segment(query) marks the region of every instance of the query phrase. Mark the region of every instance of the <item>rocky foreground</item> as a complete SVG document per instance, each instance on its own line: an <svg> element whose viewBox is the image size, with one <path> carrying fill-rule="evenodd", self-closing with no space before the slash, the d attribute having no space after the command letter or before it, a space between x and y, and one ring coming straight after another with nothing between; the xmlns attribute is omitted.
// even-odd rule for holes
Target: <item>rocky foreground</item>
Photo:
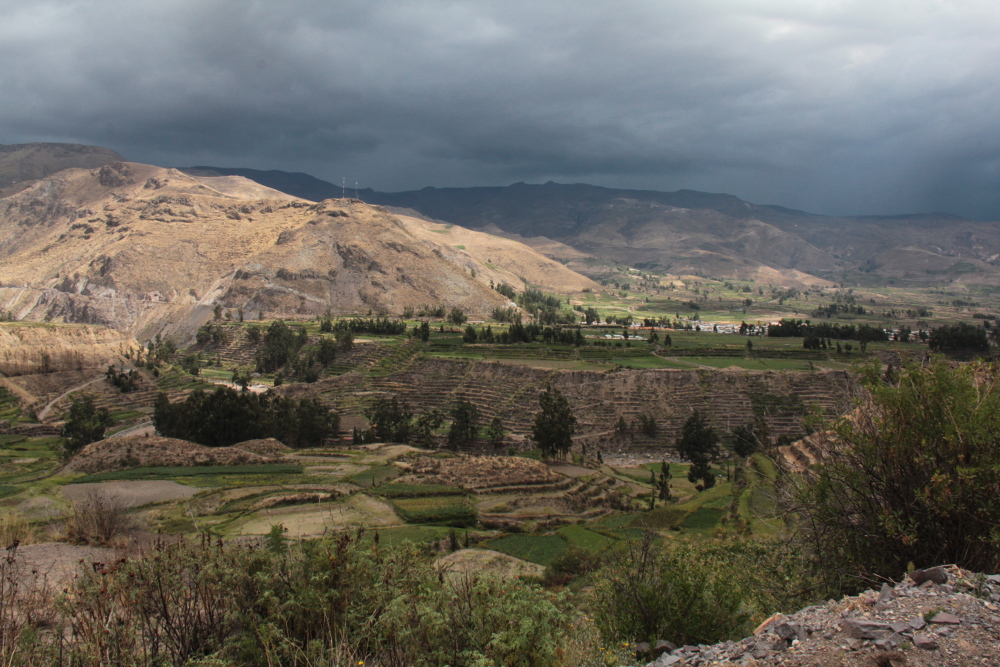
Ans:
<svg viewBox="0 0 1000 667"><path fill-rule="evenodd" d="M884 584L880 592L868 591L860 595L809 607L789 616L777 614L760 625L752 637L708 646L676 646L662 641L651 647L644 644L637 645L637 655L658 656L645 667L678 667L772 665L785 665L789 667L944 667L1000 666L1000 575L978 575L950 565L912 572L897 585Z"/></svg>

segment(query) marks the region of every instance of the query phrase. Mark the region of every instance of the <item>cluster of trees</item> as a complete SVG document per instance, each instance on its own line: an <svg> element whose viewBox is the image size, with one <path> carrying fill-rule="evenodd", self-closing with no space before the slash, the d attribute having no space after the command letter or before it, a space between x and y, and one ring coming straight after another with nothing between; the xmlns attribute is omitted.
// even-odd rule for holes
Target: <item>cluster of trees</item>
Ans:
<svg viewBox="0 0 1000 667"><path fill-rule="evenodd" d="M405 401L393 396L377 399L363 412L370 425L366 432L355 431L355 442L389 442L406 443L415 442L429 446L434 444L437 430L450 418L446 439L449 448L456 450L474 445L483 435L478 407L464 399L457 400L447 415L435 409L419 415L414 414ZM492 448L498 449L502 446L505 434L500 416L495 416L485 430L485 437Z"/></svg>
<svg viewBox="0 0 1000 667"><path fill-rule="evenodd" d="M819 306L812 314L813 317L824 317L828 318L840 315L865 315L869 313L863 306L856 305L833 303L823 306Z"/></svg>
<svg viewBox="0 0 1000 667"><path fill-rule="evenodd" d="M813 350L820 350L835 349L838 354L845 352L849 353L853 350L853 346L848 342L842 347L840 342L834 343L828 339L824 339L811 334L803 337L803 348ZM866 340L861 343L863 350L866 346Z"/></svg>
<svg viewBox="0 0 1000 667"><path fill-rule="evenodd" d="M824 323L812 324L809 320L789 319L783 319L768 328L768 337L803 337L810 336L821 339L856 340L862 342L889 341L889 335L881 328L865 324L860 325Z"/></svg>
<svg viewBox="0 0 1000 667"><path fill-rule="evenodd" d="M258 372L267 373L275 371L284 366L295 357L308 340L308 336L304 327L297 327L294 331L282 320L276 320L267 329L263 336L263 348L256 354L256 368Z"/></svg>
<svg viewBox="0 0 1000 667"><path fill-rule="evenodd" d="M196 340L197 344L204 345L210 342L217 345L223 345L228 341L227 331L223 325L209 323L199 327L196 333Z"/></svg>
<svg viewBox="0 0 1000 667"><path fill-rule="evenodd" d="M170 339L163 339L159 333L144 346L134 352L134 362L136 366L143 366L150 371L155 371L161 365L169 360L177 350L176 343ZM133 360L133 351L127 350L123 353L126 359Z"/></svg>
<svg viewBox="0 0 1000 667"><path fill-rule="evenodd" d="M516 299L519 306L535 318L540 323L549 325L563 323L571 324L576 322L576 317L572 311L562 311L562 302L557 296L546 295L540 290L533 288L529 288L517 295Z"/></svg>
<svg viewBox="0 0 1000 667"><path fill-rule="evenodd" d="M228 387L218 387L211 394L198 390L190 394L184 402L171 403L165 393L160 393L154 405L153 422L160 435L187 440L208 446L229 446L246 440L262 438L275 438L292 447L319 447L324 439L335 436L339 429L339 415L323 405L316 398L298 400L281 396L272 391L262 394L234 390Z"/></svg>
<svg viewBox="0 0 1000 667"><path fill-rule="evenodd" d="M274 321L263 334L257 326L247 327L248 340L263 347L256 353L256 371L262 373L274 372L284 368L288 374L301 377L308 382L315 382L320 376L315 364L326 366L335 360L339 350L350 350L353 346L355 329L350 321L339 321L334 324L328 319L321 324L321 331L335 333L333 338L323 336L314 347L309 347L307 354L303 350L309 341L305 327L300 326L293 329L281 320ZM405 324L392 322L387 320L358 320L359 327L371 326L378 329L386 322L399 327L399 332L405 332Z"/></svg>
<svg viewBox="0 0 1000 667"><path fill-rule="evenodd" d="M119 389L121 393L129 393L137 389L141 381L141 377L136 369L130 369L129 371L117 370L113 365L109 365L106 371L105 376L113 385Z"/></svg>
<svg viewBox="0 0 1000 667"><path fill-rule="evenodd" d="M928 340L928 345L932 350L941 351L957 351L986 352L989 348L986 328L966 323L959 323L952 325L945 325L931 330Z"/></svg>
<svg viewBox="0 0 1000 667"><path fill-rule="evenodd" d="M336 333L342 331L349 331L356 334L391 335L403 335L406 331L405 321L387 318L353 318L348 320L344 319L335 321L328 317L321 320L320 331L324 333Z"/></svg>
<svg viewBox="0 0 1000 667"><path fill-rule="evenodd" d="M491 280L491 286L499 293L512 301L515 300L517 295L515 290L510 285L504 282L494 285Z"/></svg>

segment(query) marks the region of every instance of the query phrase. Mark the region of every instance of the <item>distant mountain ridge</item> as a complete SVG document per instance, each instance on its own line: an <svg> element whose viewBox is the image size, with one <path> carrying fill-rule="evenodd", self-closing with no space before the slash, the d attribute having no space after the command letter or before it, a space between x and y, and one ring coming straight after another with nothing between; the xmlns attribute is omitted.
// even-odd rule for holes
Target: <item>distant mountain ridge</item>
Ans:
<svg viewBox="0 0 1000 667"><path fill-rule="evenodd" d="M594 276L601 271L592 260L611 260L650 270L720 277L746 278L795 287L824 281L845 282L876 279L928 282L1000 283L1000 224L989 222L975 222L947 213L831 217L774 205L753 204L729 194L681 190L669 192L607 188L594 185L548 183L535 185L518 183L503 187L435 188L389 193L365 189L357 193L364 201L471 228L495 230L522 237L571 268ZM341 187L305 174L199 167L217 174L236 174L309 200L341 195Z"/></svg>

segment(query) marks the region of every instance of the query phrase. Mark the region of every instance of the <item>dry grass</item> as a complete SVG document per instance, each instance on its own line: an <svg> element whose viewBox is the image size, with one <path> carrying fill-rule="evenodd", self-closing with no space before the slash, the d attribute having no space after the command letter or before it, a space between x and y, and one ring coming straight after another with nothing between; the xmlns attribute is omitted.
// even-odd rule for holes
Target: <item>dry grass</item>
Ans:
<svg viewBox="0 0 1000 667"><path fill-rule="evenodd" d="M489 457L470 456L442 459L422 457L412 462L411 469L421 482L444 484L467 489L488 488L492 487L549 484L561 481L562 477L552 472L547 465L532 459L505 456Z"/></svg>
<svg viewBox="0 0 1000 667"><path fill-rule="evenodd" d="M67 521L66 530L68 538L73 541L94 545L118 545L138 527L134 516L129 513L127 502L120 496L97 490L93 490L73 503L74 515Z"/></svg>
<svg viewBox="0 0 1000 667"><path fill-rule="evenodd" d="M33 543L35 539L35 532L32 526L17 512L7 512L0 516L0 548L9 549L18 545L24 545Z"/></svg>
<svg viewBox="0 0 1000 667"><path fill-rule="evenodd" d="M282 462L274 455L267 456L249 451L240 446L226 447L208 447L182 440L164 437L135 435L103 440L88 445L75 456L65 468L66 472L99 473L142 467L167 467L225 465L243 465ZM278 448L272 446L266 448L272 452Z"/></svg>

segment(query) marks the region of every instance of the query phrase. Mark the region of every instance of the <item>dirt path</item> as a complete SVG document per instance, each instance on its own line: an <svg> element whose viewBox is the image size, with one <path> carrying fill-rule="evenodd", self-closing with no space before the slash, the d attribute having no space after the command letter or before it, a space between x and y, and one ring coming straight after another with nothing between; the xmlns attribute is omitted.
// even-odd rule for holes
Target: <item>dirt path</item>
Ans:
<svg viewBox="0 0 1000 667"><path fill-rule="evenodd" d="M68 395L85 387L105 379L104 374L94 379L69 389L45 405L41 410L37 412L37 418L39 422L42 422L48 415L53 406L60 400Z"/></svg>
<svg viewBox="0 0 1000 667"><path fill-rule="evenodd" d="M156 435L155 428L152 422L151 421L138 424L106 437L110 438L116 438L131 435Z"/></svg>

